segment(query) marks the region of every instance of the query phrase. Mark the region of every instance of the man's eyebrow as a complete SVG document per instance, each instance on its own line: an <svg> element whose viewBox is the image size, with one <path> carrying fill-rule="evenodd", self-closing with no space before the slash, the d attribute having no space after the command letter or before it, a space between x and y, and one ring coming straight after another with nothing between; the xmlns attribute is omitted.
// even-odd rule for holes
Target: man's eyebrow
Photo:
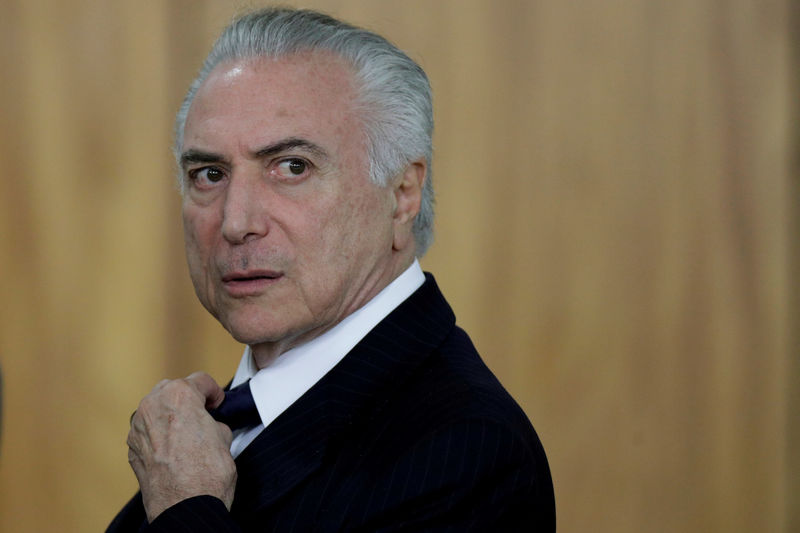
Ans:
<svg viewBox="0 0 800 533"><path fill-rule="evenodd" d="M186 168L189 164L200 163L217 163L224 162L225 158L221 155L196 149L189 149L181 154L180 163L182 168Z"/></svg>
<svg viewBox="0 0 800 533"><path fill-rule="evenodd" d="M253 156L260 158L272 156L287 151L298 148L303 149L317 156L325 159L329 158L328 152L318 145L310 141L300 138L291 137L291 138L284 139L256 150ZM180 159L181 168L186 168L189 164L204 163L223 163L227 161L224 156L215 153L197 149L189 149L182 153Z"/></svg>
<svg viewBox="0 0 800 533"><path fill-rule="evenodd" d="M259 149L255 152L255 156L260 158L272 156L284 152L299 148L307 151L319 157L327 159L329 156L328 152L318 145L310 141L300 138L291 137L291 138L284 139Z"/></svg>

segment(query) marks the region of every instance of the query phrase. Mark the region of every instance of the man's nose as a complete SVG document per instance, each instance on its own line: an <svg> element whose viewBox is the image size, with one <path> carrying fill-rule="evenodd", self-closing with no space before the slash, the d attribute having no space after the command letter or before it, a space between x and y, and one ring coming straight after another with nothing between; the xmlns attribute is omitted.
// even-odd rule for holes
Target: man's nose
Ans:
<svg viewBox="0 0 800 533"><path fill-rule="evenodd" d="M269 222L266 210L265 193L262 189L263 185L257 177L243 176L233 176L227 187L223 213L222 234L227 241L233 244L241 244L253 239L262 237L267 234Z"/></svg>

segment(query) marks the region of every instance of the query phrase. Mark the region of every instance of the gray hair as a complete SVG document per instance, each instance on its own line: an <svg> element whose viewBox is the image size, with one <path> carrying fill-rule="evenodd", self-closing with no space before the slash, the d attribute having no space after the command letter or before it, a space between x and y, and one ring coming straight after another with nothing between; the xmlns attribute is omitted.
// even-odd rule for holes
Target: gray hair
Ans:
<svg viewBox="0 0 800 533"><path fill-rule="evenodd" d="M216 66L227 61L259 57L279 57L305 51L324 50L337 54L352 66L358 86L357 103L362 115L367 141L371 180L379 186L385 186L411 162L422 157L426 159L428 171L422 194L421 207L413 226L417 255L422 256L433 240L434 196L431 173L433 119L431 90L427 76L421 67L400 50L381 36L314 11L288 8L266 8L237 17L221 34L189 89L176 118L175 135L175 152L178 159L182 150L185 122L196 92Z"/></svg>

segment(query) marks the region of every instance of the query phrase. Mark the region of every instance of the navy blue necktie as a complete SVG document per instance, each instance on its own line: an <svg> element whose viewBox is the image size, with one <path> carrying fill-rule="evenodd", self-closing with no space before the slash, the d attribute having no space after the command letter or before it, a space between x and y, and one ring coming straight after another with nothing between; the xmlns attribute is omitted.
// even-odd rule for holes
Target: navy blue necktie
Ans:
<svg viewBox="0 0 800 533"><path fill-rule="evenodd" d="M259 424L261 420L250 389L250 380L236 387L225 392L225 398L219 407L209 411L213 418L229 426L232 431L243 428Z"/></svg>

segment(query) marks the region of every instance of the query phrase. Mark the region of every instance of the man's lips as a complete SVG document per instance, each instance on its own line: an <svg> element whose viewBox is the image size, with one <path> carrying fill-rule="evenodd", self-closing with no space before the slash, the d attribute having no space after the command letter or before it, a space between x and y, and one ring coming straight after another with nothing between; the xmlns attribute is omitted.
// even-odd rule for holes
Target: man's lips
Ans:
<svg viewBox="0 0 800 533"><path fill-rule="evenodd" d="M238 271L226 273L221 279L225 290L232 296L237 297L252 296L260 294L266 288L280 279L283 275L282 273L269 270L250 270L246 271Z"/></svg>
<svg viewBox="0 0 800 533"><path fill-rule="evenodd" d="M249 270L247 271L240 271L230 272L222 276L223 283L249 281L260 279L277 279L282 275L281 273L269 270Z"/></svg>

